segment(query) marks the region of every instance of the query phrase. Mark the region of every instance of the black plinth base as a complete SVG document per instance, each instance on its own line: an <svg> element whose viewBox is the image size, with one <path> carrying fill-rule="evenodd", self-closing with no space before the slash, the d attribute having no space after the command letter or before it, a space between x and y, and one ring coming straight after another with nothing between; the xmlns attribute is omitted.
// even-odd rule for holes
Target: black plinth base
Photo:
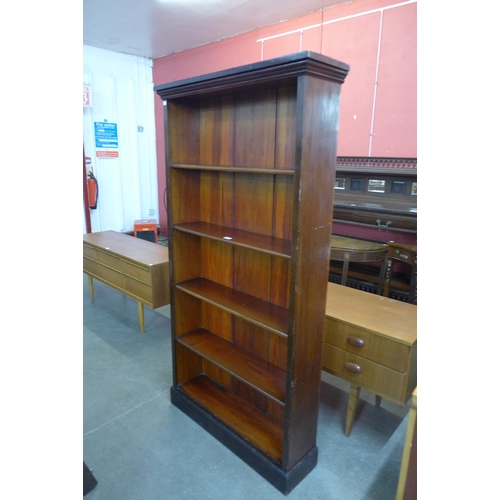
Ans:
<svg viewBox="0 0 500 500"><path fill-rule="evenodd" d="M180 390L175 387L171 387L171 402L239 457L282 493L286 495L292 491L311 471L317 465L318 451L317 445L299 462L289 471L284 471L279 465L250 444Z"/></svg>

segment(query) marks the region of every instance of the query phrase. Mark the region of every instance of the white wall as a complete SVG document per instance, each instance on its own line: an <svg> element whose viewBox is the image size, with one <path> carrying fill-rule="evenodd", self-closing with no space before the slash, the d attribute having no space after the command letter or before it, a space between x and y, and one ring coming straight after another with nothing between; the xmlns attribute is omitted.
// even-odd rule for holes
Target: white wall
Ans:
<svg viewBox="0 0 500 500"><path fill-rule="evenodd" d="M90 165L98 182L99 192L97 208L91 211L91 220L92 232L111 230L122 232L133 231L134 221L140 219L154 219L158 222L158 200L156 151L155 144L154 99L152 69L152 60L113 52L84 45L83 50L83 84L91 85L92 108L83 107L83 138L86 157L90 157ZM118 158L96 158L94 122L117 123L118 139ZM84 212L83 217L83 232L86 232ZM143 127L143 132L138 131L139 126Z"/></svg>

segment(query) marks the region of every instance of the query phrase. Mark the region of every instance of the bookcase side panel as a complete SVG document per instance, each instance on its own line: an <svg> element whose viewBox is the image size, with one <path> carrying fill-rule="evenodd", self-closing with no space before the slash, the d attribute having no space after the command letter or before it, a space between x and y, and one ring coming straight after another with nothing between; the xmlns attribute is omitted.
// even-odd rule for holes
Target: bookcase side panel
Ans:
<svg viewBox="0 0 500 500"><path fill-rule="evenodd" d="M340 84L324 79L308 76L299 77L297 119L299 129L297 150L301 167L296 179L296 189L300 194L301 200L297 212L297 227L301 227L296 236L296 244L292 251L292 259L298 264L292 285L295 291L292 301L294 332L290 335L288 356L290 397L287 413L285 434L284 467L288 470L315 446L316 437L321 369L321 356L328 276L331 223L338 123Z"/></svg>

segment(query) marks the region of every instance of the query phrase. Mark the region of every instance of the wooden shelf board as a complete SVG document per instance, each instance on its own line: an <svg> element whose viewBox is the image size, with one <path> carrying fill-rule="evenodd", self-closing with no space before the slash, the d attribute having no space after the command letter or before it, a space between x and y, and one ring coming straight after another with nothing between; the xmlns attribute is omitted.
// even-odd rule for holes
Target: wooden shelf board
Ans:
<svg viewBox="0 0 500 500"><path fill-rule="evenodd" d="M176 230L196 235L205 237L230 244L248 248L254 250L262 251L266 253L290 259L291 250L291 241L241 230L204 222L190 222L188 223L177 224L172 227Z"/></svg>
<svg viewBox="0 0 500 500"><path fill-rule="evenodd" d="M287 337L288 317L288 310L284 308L230 288L213 282L204 278L197 278L175 284L176 288L225 310L252 323L269 330L283 337Z"/></svg>
<svg viewBox="0 0 500 500"><path fill-rule="evenodd" d="M179 386L183 392L232 429L242 437L278 463L282 461L283 433L282 429L271 421L264 415L256 410L245 402L214 383L205 376L199 376Z"/></svg>
<svg viewBox="0 0 500 500"><path fill-rule="evenodd" d="M196 170L215 171L222 171L236 173L268 174L285 175L294 175L294 169L280 169L260 167L248 167L226 166L203 165L199 164L187 164L173 163L169 165L171 168Z"/></svg>
<svg viewBox="0 0 500 500"><path fill-rule="evenodd" d="M286 372L272 364L239 348L205 329L198 329L178 337L177 341L193 351L209 360L236 377L278 403L284 405L286 379Z"/></svg>

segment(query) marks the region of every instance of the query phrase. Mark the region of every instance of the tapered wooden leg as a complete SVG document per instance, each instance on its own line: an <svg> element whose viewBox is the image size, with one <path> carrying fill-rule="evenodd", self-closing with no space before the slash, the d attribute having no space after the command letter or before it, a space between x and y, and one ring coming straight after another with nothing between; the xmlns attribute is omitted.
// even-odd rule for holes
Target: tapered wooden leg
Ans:
<svg viewBox="0 0 500 500"><path fill-rule="evenodd" d="M92 302L94 302L94 293L93 280L91 276L89 274L88 276L88 281L89 291L90 297Z"/></svg>
<svg viewBox="0 0 500 500"><path fill-rule="evenodd" d="M140 329L143 334L144 332L144 307L143 303L139 302L138 303L139 321L140 325Z"/></svg>
<svg viewBox="0 0 500 500"><path fill-rule="evenodd" d="M377 395L375 397L375 403L376 407L380 407L381 403L381 398L382 400L381 396Z"/></svg>
<svg viewBox="0 0 500 500"><path fill-rule="evenodd" d="M400 469L400 473L396 495L396 500L403 500L403 498L416 498L416 466L417 426L417 408L413 399L409 410L406 435ZM405 493L408 473L410 473L412 484L408 486L409 491ZM410 462L413 457L414 462L411 466ZM411 495L414 489L414 496ZM412 453L416 454L412 457L411 457Z"/></svg>
<svg viewBox="0 0 500 500"><path fill-rule="evenodd" d="M341 280L341 285L344 286L346 285L347 279L348 270L349 264L349 259L348 261L347 259L343 261L343 268Z"/></svg>
<svg viewBox="0 0 500 500"><path fill-rule="evenodd" d="M346 422L345 431L345 435L347 438L350 434L355 414L357 406L360 391L360 387L351 384L350 387L347 415Z"/></svg>

